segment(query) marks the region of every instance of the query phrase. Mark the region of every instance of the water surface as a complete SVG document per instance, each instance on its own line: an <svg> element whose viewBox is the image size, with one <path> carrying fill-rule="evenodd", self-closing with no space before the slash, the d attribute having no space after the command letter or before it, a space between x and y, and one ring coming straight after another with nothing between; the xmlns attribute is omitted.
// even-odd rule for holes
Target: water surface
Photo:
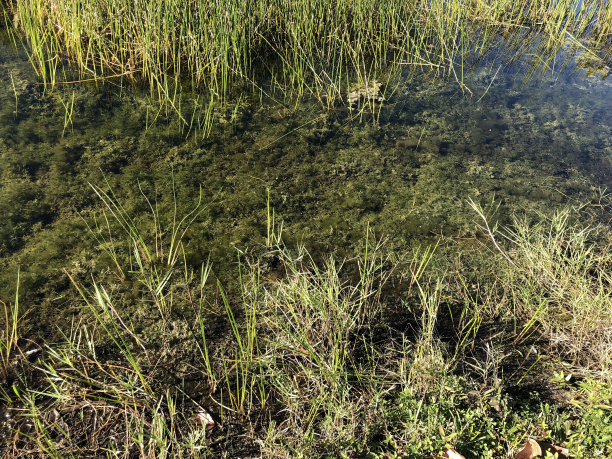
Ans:
<svg viewBox="0 0 612 459"><path fill-rule="evenodd" d="M325 111L318 103L306 101L295 107L243 93L227 110L218 109L219 119L208 139L183 134L162 113L155 123L155 103L118 82L99 85L67 84L45 93L24 54L4 42L0 48L0 285L0 299L11 295L20 265L23 299L47 311L60 310L68 283L62 267L77 275L107 271L110 264L87 229L103 207L89 183L111 190L146 233L152 234L153 222L146 195L161 215L162 228L170 229L175 201L181 216L194 206L201 190L207 207L185 235L187 262L196 266L210 256L219 271L234 262L236 252L261 247L267 232L267 192L288 244L302 243L317 254L351 255L361 246L367 225L388 240L388 248L400 250L441 235L460 236L472 233L475 217L466 200L499 205L497 216L504 223L513 212L549 212L555 208L593 198L612 185L612 85L604 67L580 66L576 59L536 72L520 58L509 64L505 53L492 53L471 70L463 70L463 86L453 77L437 80L409 73L381 87L386 100L375 116L344 104Z"/></svg>

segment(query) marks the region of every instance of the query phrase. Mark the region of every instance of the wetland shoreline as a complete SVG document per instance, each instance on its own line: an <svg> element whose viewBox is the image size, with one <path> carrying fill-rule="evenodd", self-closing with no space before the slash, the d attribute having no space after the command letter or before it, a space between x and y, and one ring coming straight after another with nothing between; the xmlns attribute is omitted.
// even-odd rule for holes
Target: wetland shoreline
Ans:
<svg viewBox="0 0 612 459"><path fill-rule="evenodd" d="M0 454L6 457L432 457L452 446L466 457L513 457L529 437L567 447L575 458L610 455L612 310L610 269L612 157L612 86L606 76L610 63L610 2L587 2L577 10L575 2L337 2L270 2L203 2L158 1L148 5L114 1L91 3L28 1L3 3L4 19L14 40L0 45Z"/></svg>

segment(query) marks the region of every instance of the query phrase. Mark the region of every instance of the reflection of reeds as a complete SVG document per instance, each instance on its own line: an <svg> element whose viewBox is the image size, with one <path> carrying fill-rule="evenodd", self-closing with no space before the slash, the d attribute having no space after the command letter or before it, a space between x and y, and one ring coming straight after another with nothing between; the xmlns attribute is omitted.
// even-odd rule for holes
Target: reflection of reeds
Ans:
<svg viewBox="0 0 612 459"><path fill-rule="evenodd" d="M227 2L216 0L189 2L179 0L80 2L61 0L24 0L9 3L10 14L5 14L24 33L31 58L42 80L54 84L65 60L73 64L82 80L118 76L143 82L153 94L177 110L180 105L180 91L176 81L189 81L196 87L205 87L214 98L226 96L232 83L243 81L258 85L257 71L264 69L266 78L291 97L313 94L325 105L341 99L348 76L367 84L389 64L431 69L454 77L462 84L462 66L465 51L483 48L501 30L533 29L540 32L541 40L551 47L558 46L568 38L577 39L589 34L592 48L610 43L611 2L579 2L575 0L519 2L471 0L385 1L354 0L328 1L300 0L282 1L246 0Z"/></svg>

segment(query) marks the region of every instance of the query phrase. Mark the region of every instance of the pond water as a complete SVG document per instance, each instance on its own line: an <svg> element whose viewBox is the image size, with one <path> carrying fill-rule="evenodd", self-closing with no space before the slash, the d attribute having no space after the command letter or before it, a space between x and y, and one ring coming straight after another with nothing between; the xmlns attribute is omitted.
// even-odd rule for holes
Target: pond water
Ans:
<svg viewBox="0 0 612 459"><path fill-rule="evenodd" d="M444 235L461 236L473 230L475 217L466 200L499 205L497 216L504 223L513 212L542 212L595 197L612 183L612 82L603 65L595 72L568 58L569 65L545 65L536 72L522 60L500 65L504 58L492 55L462 74L464 87L453 77L434 80L412 73L383 86L385 101L374 115L345 104L329 111L308 100L292 107L246 94L228 108L207 139L181 134L175 123L155 119L155 103L114 81L99 86L68 84L45 94L24 54L4 40L0 53L0 298L10 298L19 265L23 300L52 311L62 305L62 293L69 284L61 268L78 273L101 272L109 266L86 227L103 207L89 183L111 190L144 231L152 234L153 220L145 195L158 210L162 228L170 229L175 202L180 216L192 209L201 191L206 208L185 234L187 262L196 265L210 257L217 266L235 260L236 251L261 246L267 233L267 193L288 245L302 243L317 254L353 255L362 243L368 225L394 249L402 250L412 243Z"/></svg>

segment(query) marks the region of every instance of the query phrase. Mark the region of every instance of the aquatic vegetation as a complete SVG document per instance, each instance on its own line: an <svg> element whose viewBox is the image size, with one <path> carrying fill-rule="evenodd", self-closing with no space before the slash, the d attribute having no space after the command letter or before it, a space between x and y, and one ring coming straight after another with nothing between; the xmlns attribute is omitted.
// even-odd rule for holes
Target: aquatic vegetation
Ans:
<svg viewBox="0 0 612 459"><path fill-rule="evenodd" d="M0 46L0 155L0 296L4 313L0 357L5 384L0 386L0 455L189 457L228 456L436 456L450 444L471 457L500 457L518 450L528 435L566 446L578 457L609 456L610 392L609 196L604 191L589 201L597 187L609 186L612 173L609 97L610 2L323 1L81 2L26 0L1 4L10 35L25 39L23 48ZM479 202L494 202L495 215Z"/></svg>
<svg viewBox="0 0 612 459"><path fill-rule="evenodd" d="M210 264L203 265L199 275L188 268L170 280L176 307L168 313L150 306L149 292L143 288L129 295L116 275L88 281L70 277L93 321L84 320L68 325L60 342L44 345L34 364L21 357L12 391L3 393L2 453L16 455L27 450L54 457L73 455L203 456L250 451L269 457L365 454L434 455L450 445L477 458L516 452L529 434L566 446L579 457L608 453L610 360L575 359L575 346L584 344L581 325L556 306L539 307L542 295L552 301L569 287L562 282L550 282L547 273L562 274L575 268L596 281L612 260L606 250L611 235L601 227L588 226L561 213L550 222L558 237L548 246L553 252L539 250L550 228L545 220L533 223L528 240L520 237L527 225L520 219L504 233L513 237L512 241L461 249L464 260L450 256L461 242L448 242L403 254L385 254L384 246L367 233L363 254L351 260L316 263L302 247L292 251L279 240L260 258L247 258L237 266L238 288L228 295L218 279L212 282ZM591 283L578 283L570 288L598 318L588 333L591 350L609 349L609 298L604 306ZM557 392L573 402L559 405L537 393L514 392L524 381ZM146 272L123 270L145 284ZM583 213L599 212L595 205L584 205ZM131 228L114 237L132 239ZM527 275L530 280L522 284L515 279ZM161 333L157 325L161 319L166 325Z"/></svg>
<svg viewBox="0 0 612 459"><path fill-rule="evenodd" d="M554 2L542 1L524 2L438 0L432 1L312 1L298 0L286 2L252 1L219 1L187 2L178 0L134 1L77 2L49 0L4 1L4 16L25 38L30 58L42 80L48 85L69 81L112 81L116 79L138 81L170 108L178 112L182 122L190 128L194 123L193 113L181 107L190 85L205 95L204 101L195 97L194 106L209 107L214 99L225 99L230 89L251 87L257 92L273 95L279 90L285 99L293 100L307 94L315 97L324 106L329 107L343 100L354 103L346 82L356 80L365 87L375 80L386 82L390 77L390 69L414 68L455 79L465 91L470 92L464 81L464 66L490 46L500 34L517 36L517 42L524 42L526 32L538 34L538 45L549 51L537 53L539 65L551 63L551 57L565 44L579 46L591 55L609 59L611 2L566 0ZM209 123L209 115L195 123Z"/></svg>
<svg viewBox="0 0 612 459"><path fill-rule="evenodd" d="M4 325L0 339L0 376L5 384L12 376L12 361L13 355L17 350L20 334L20 323L25 315L19 311L19 274L17 274L17 284L14 303L8 304L0 300L4 314Z"/></svg>

